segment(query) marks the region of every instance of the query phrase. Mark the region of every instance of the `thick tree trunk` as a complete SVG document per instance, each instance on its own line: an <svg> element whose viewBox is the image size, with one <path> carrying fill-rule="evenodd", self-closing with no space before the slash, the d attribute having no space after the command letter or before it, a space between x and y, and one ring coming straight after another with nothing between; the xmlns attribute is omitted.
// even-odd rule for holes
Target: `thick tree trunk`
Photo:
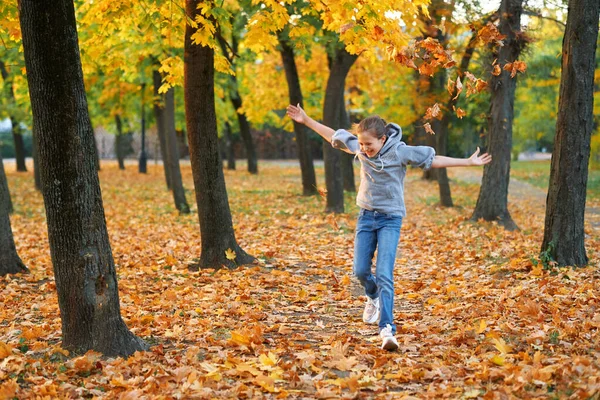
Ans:
<svg viewBox="0 0 600 400"><path fill-rule="evenodd" d="M324 124L335 130L339 128L340 123L341 109L344 105L342 101L345 87L345 80L348 73L358 56L348 53L344 48L337 50L335 56L331 58L330 72L327 84L324 105ZM334 150L330 143L324 142L323 147L327 194L326 212L344 213L343 179L340 150Z"/></svg>
<svg viewBox="0 0 600 400"><path fill-rule="evenodd" d="M130 332L121 317L116 272L107 232L98 175L94 165L93 132L89 118L80 59L73 1L64 0L46 2L20 0L20 20L26 68L41 169L42 189L46 212L49 241L62 323L62 346L78 355L91 349L109 356L127 356L139 350L147 349L146 344Z"/></svg>
<svg viewBox="0 0 600 400"><path fill-rule="evenodd" d="M115 140L115 153L117 157L118 161L119 169L125 170L124 155L124 145L125 147L124 141L125 137L123 133L122 126L122 122L120 117L117 113L115 116L115 121L117 130L117 134Z"/></svg>
<svg viewBox="0 0 600 400"><path fill-rule="evenodd" d="M12 204L11 200L4 168L1 155L0 156L0 276L22 272L29 272L23 263L17 253L10 223L9 213L12 212Z"/></svg>
<svg viewBox="0 0 600 400"><path fill-rule="evenodd" d="M96 171L100 171L101 170L100 159L97 142L95 135L94 133L93 135L93 139L94 145L93 150L94 148L94 160ZM93 129L92 132L94 132Z"/></svg>
<svg viewBox="0 0 600 400"><path fill-rule="evenodd" d="M32 135L33 139L32 146L32 154L34 169L34 180L35 188L40 192L42 187L41 184L41 177L39 160L38 153L38 148L36 143L37 129L35 123L35 119L32 123Z"/></svg>
<svg viewBox="0 0 600 400"><path fill-rule="evenodd" d="M233 145L231 125L229 122L225 122L224 133L225 146L227 162L227 169L232 170L236 169L235 157Z"/></svg>
<svg viewBox="0 0 600 400"><path fill-rule="evenodd" d="M588 262L584 242L584 219L591 135L593 130L593 96L596 46L598 35L598 26L600 2L596 0L570 0L566 27L563 39L562 66L558 112L546 209L544 235L541 251L561 266L585 266Z"/></svg>
<svg viewBox="0 0 600 400"><path fill-rule="evenodd" d="M168 169L168 175L171 177L172 189L175 205L180 214L190 214L190 209L185 196L185 191L183 185L180 167L175 124L175 114L174 89L170 88L165 95L165 128L166 156L166 169Z"/></svg>
<svg viewBox="0 0 600 400"><path fill-rule="evenodd" d="M511 79L510 72L502 69L501 75L492 77L490 86L491 96L488 146L487 150L493 157L493 161L485 166L479 195L472 219L477 220L482 218L488 221L496 221L508 230L514 230L518 229L508 210L507 202L512 144L512 128L514 113L514 101L516 85L516 77ZM523 40L519 36L522 7L522 0L502 0L499 12L500 19L499 28L501 34L506 35L505 44L499 50L497 59L501 67L518 59L524 44Z"/></svg>
<svg viewBox="0 0 600 400"><path fill-rule="evenodd" d="M305 125L293 122L302 177L303 196L308 196L318 194L314 165L308 137L308 132ZM280 35L279 37L280 51L287 80L290 104L303 106L303 97L293 49Z"/></svg>
<svg viewBox="0 0 600 400"><path fill-rule="evenodd" d="M13 138L14 142L17 172L26 172L25 153L23 139L18 121L14 116L10 115L9 118L11 122ZM14 104L14 93L12 81L9 76L9 74L2 60L0 60L0 74L2 77L6 86L5 91L9 101Z"/></svg>
<svg viewBox="0 0 600 400"><path fill-rule="evenodd" d="M165 135L166 127L165 129L164 105L157 99L163 97L159 94L158 90L162 84L162 78L160 72L154 69L153 74L154 97L153 108L156 121L160 148L161 158L163 162L163 166L167 188L171 191L171 180L167 166L167 159Z"/></svg>
<svg viewBox="0 0 600 400"><path fill-rule="evenodd" d="M201 235L201 248L200 267L219 268L223 266L231 267L252 262L254 258L246 253L236 242L223 172L219 156L217 127L214 98L214 53L211 48L193 44L191 37L197 30L187 24L185 35L184 60L184 81L186 120L190 150L190 158L196 195ZM186 12L189 19L195 20L201 0L186 0ZM235 252L235 262L225 256L228 250Z"/></svg>

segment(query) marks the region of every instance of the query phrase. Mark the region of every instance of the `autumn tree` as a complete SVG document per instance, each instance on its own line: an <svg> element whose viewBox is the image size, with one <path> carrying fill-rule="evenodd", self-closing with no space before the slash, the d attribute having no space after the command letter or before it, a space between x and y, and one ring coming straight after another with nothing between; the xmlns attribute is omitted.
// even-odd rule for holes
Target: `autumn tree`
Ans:
<svg viewBox="0 0 600 400"><path fill-rule="evenodd" d="M283 65L285 72L288 89L290 104L299 105L304 108L304 101L300 83L300 79L295 58L296 54L289 36L289 26L287 29L283 30L278 33L279 50L281 55ZM301 171L303 195L307 196L317 194L317 184L312 155L310 150L309 135L308 129L304 125L293 121L294 130L298 149L298 155Z"/></svg>
<svg viewBox="0 0 600 400"><path fill-rule="evenodd" d="M250 124L247 117L243 111L243 101L236 72L237 70L237 63L240 57L239 40L239 36L247 20L245 13L239 13L230 17L230 30L229 35L222 29L217 32L216 37L219 43L222 53L227 59L231 67L232 73L228 74L229 80L227 87L228 96L235 110L240 130L240 134L246 150L248 172L252 174L258 174L258 169L257 154L251 132Z"/></svg>
<svg viewBox="0 0 600 400"><path fill-rule="evenodd" d="M42 190L46 211L50 249L55 278L62 323L62 347L79 354L92 349L110 356L127 356L136 351L147 349L147 345L129 331L121 317L116 272L108 237L98 176L93 159L93 134L89 118L80 59L74 7L73 2L66 0L47 2L24 0L20 2L20 22L34 122L41 174Z"/></svg>
<svg viewBox="0 0 600 400"><path fill-rule="evenodd" d="M16 116L17 112L14 92L12 78L9 73L4 62L0 59L0 75L1 75L5 85L4 92L8 102L10 111L9 118L11 122L15 151L17 171L22 172L26 172L27 170L25 160L25 148L23 138L21 131L21 122Z"/></svg>
<svg viewBox="0 0 600 400"><path fill-rule="evenodd" d="M157 129L157 133L159 140L159 144L162 162L165 163L167 159L166 146L166 141L165 108L163 104L162 97L159 90L162 85L162 77L157 67L153 72L153 83L154 93L153 110ZM171 190L172 185L171 182L171 178L169 173L169 169L165 166L163 169L165 176L165 181L168 189Z"/></svg>
<svg viewBox="0 0 600 400"><path fill-rule="evenodd" d="M587 264L588 260L584 244L584 220L591 136L593 128L593 101L595 62L600 4L597 0L570 0L562 52L562 68L556 132L552 157L549 187L547 197L544 236L541 248L543 258L554 261L562 266L568 265L583 266Z"/></svg>
<svg viewBox="0 0 600 400"><path fill-rule="evenodd" d="M0 153L0 276L22 272L27 272L28 270L23 263L17 253L12 231L11 227L9 214L12 212L12 205L5 172L1 155Z"/></svg>
<svg viewBox="0 0 600 400"><path fill-rule="evenodd" d="M508 210L508 189L510 174L510 166L512 143L512 128L514 113L514 103L516 83L516 74L519 63L518 58L525 44L525 40L520 25L522 9L522 0L502 0L499 10L499 33L505 36L505 44L501 46L496 56L493 75L489 86L491 93L487 152L493 155L493 161L485 166L479 195L475 209L471 218L475 220L482 219L489 221L497 221L508 230L518 229Z"/></svg>
<svg viewBox="0 0 600 400"><path fill-rule="evenodd" d="M190 23L186 26L184 52L184 83L186 118L191 163L197 202L201 236L201 249L200 266L218 268L224 265L229 267L252 262L254 258L246 253L236 242L222 167L219 154L217 126L215 109L214 66L215 49L217 45L213 37L205 34L215 23L214 11L212 2L205 2L198 0L186 0L186 13Z"/></svg>

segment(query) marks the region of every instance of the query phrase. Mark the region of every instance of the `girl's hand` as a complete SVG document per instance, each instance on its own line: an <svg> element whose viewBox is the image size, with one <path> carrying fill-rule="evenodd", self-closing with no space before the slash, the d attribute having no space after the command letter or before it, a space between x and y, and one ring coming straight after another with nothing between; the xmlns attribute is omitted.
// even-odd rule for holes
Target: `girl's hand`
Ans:
<svg viewBox="0 0 600 400"><path fill-rule="evenodd" d="M295 121L299 123L304 124L308 121L308 117L304 110L301 108L299 104L297 106L291 105L290 104L287 108L287 115Z"/></svg>
<svg viewBox="0 0 600 400"><path fill-rule="evenodd" d="M487 164L492 161L492 156L487 153L483 154L484 155L479 156L480 150L479 146L477 149L470 157L469 160L470 165L477 166L481 166Z"/></svg>

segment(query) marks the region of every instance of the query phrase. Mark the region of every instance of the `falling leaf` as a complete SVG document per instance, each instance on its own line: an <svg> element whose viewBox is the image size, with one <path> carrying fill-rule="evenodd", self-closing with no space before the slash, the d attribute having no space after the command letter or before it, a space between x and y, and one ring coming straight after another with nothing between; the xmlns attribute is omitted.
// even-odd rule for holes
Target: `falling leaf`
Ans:
<svg viewBox="0 0 600 400"><path fill-rule="evenodd" d="M455 111L458 118L462 119L466 114L466 112L460 108L453 106L453 110Z"/></svg>
<svg viewBox="0 0 600 400"><path fill-rule="evenodd" d="M426 132L432 135L435 135L435 133L431 127L430 123L425 123L423 126Z"/></svg>

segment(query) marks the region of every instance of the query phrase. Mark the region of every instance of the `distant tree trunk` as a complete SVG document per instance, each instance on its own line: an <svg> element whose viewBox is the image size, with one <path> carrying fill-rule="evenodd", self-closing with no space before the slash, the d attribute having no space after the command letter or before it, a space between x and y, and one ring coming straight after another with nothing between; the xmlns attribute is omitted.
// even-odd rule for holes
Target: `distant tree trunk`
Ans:
<svg viewBox="0 0 600 400"><path fill-rule="evenodd" d="M437 133L433 137L435 144L436 154L444 156L447 156L448 125L442 120L434 119L431 123L433 131ZM440 201L440 205L447 207L453 207L453 203L452 199L450 186L446 168L437 168L436 172L439 189ZM443 89L447 79L447 74L445 69L435 74L433 78L432 86L434 93L440 93ZM440 39L440 41L446 41L441 39Z"/></svg>
<svg viewBox="0 0 600 400"><path fill-rule="evenodd" d="M153 109L157 126L161 157L163 164L166 184L168 189L171 190L171 180L167 166L166 146L165 133L164 106L161 101L157 101L157 98L163 97L159 94L158 90L162 84L162 78L160 72L154 69L153 74L154 96Z"/></svg>
<svg viewBox="0 0 600 400"><path fill-rule="evenodd" d="M341 154L341 160L344 185L344 190L350 192L356 192L354 170L354 155L343 152ZM345 102L343 96L341 100L342 103L340 119L340 128L346 129L350 129L351 125L350 118L345 106Z"/></svg>
<svg viewBox="0 0 600 400"><path fill-rule="evenodd" d="M544 235L541 251L546 253L559 265L585 266L588 262L584 242L584 219L591 135L593 130L593 98L596 46L598 35L598 25L600 4L599 0L570 0L566 27L563 39L562 66L558 112L546 209Z"/></svg>
<svg viewBox="0 0 600 400"><path fill-rule="evenodd" d="M0 276L22 272L29 272L23 263L17 253L10 223L9 213L12 212L12 204L8 188L7 181L1 155L0 156Z"/></svg>
<svg viewBox="0 0 600 400"><path fill-rule="evenodd" d="M214 53L211 48L193 44L191 37L197 31L188 24L185 33L184 58L184 84L186 121L190 151L190 159L192 167L201 234L201 247L200 267L219 268L223 266L231 267L252 262L254 258L246 253L236 242L223 172L219 156L217 127L214 97ZM197 5L202 4L201 0L186 0L186 15L193 21L200 12ZM228 249L236 253L235 262L225 256Z"/></svg>
<svg viewBox="0 0 600 400"><path fill-rule="evenodd" d="M119 170L125 170L124 155L124 145L125 147L124 141L125 137L123 133L122 126L122 122L120 117L117 113L115 116L115 121L117 130L117 134L115 138L115 152L118 160Z"/></svg>
<svg viewBox="0 0 600 400"><path fill-rule="evenodd" d="M229 92L229 96L237 116L241 136L246 150L248 171L252 174L258 174L258 169L257 156L254 142L251 135L250 124L245 114L240 111L243 103L239 92L237 79L236 75L229 75L231 86ZM236 69L236 62L233 54L229 54L227 42L220 33L217 37L224 55L229 61L232 69L235 73ZM238 49L238 43L235 32L233 31L231 48L233 53L237 53Z"/></svg>
<svg viewBox="0 0 600 400"><path fill-rule="evenodd" d="M232 170L236 169L235 157L233 145L231 125L229 122L225 122L224 135L226 152L227 162L227 169Z"/></svg>
<svg viewBox="0 0 600 400"><path fill-rule="evenodd" d="M318 194L314 165L309 141L307 128L302 124L293 121L294 128L302 177L303 196L308 196ZM290 104L303 106L303 97L293 49L282 37L280 33L279 37L280 51L287 80Z"/></svg>
<svg viewBox="0 0 600 400"><path fill-rule="evenodd" d="M145 145L145 138L146 134L145 129L145 123L146 119L145 110L145 100L144 96L145 92L145 82L142 82L141 87L141 148L138 167L138 171L141 173L147 173L147 159Z"/></svg>
<svg viewBox="0 0 600 400"><path fill-rule="evenodd" d="M10 115L9 118L11 122L13 138L14 141L17 172L26 172L27 170L25 160L25 152L23 140L19 123L14 116ZM9 76L8 72L2 60L0 60L0 74L2 77L6 86L5 90L9 101L14 104L15 101L12 81Z"/></svg>
<svg viewBox="0 0 600 400"><path fill-rule="evenodd" d="M342 47L336 51L335 55L331 59L329 76L326 88L324 107L324 124L335 130L339 128L340 123L341 109L344 105L343 98L346 77L351 67L359 56L350 54ZM323 147L327 194L327 203L326 212L344 213L343 178L340 151L333 148L330 143L324 142Z"/></svg>
<svg viewBox="0 0 600 400"><path fill-rule="evenodd" d="M77 355L93 349L108 356L127 356L139 350L147 349L146 344L130 332L121 317L116 273L107 231L99 182L93 159L93 133L89 117L81 67L73 1L66 0L46 2L20 0L20 21L22 40L38 150L50 248L62 324L62 346Z"/></svg>
<svg viewBox="0 0 600 400"><path fill-rule="evenodd" d="M13 213L13 206L8 185L8 183L5 172L2 160L2 156L0 152L0 207L7 215Z"/></svg>
<svg viewBox="0 0 600 400"><path fill-rule="evenodd" d="M171 177L172 188L176 209L182 214L190 214L190 209L185 196L185 191L183 185L179 161L175 122L175 113L174 92L174 88L170 88L165 95L165 110L164 121L166 130L165 133L166 150L167 155L166 160L166 167L169 171L168 175Z"/></svg>
<svg viewBox="0 0 600 400"><path fill-rule="evenodd" d="M507 203L512 143L512 128L514 113L514 102L516 83L516 77L511 79L510 72L502 69L501 75L492 77L490 86L491 94L489 134L487 151L493 156L492 162L484 167L484 171L478 199L472 218L474 220L483 219L489 221L496 221L507 230L514 230L518 229L508 210ZM517 60L524 46L524 41L519 36L522 7L522 0L502 0L499 11L499 30L501 34L506 35L505 43L499 50L497 59L501 67Z"/></svg>

